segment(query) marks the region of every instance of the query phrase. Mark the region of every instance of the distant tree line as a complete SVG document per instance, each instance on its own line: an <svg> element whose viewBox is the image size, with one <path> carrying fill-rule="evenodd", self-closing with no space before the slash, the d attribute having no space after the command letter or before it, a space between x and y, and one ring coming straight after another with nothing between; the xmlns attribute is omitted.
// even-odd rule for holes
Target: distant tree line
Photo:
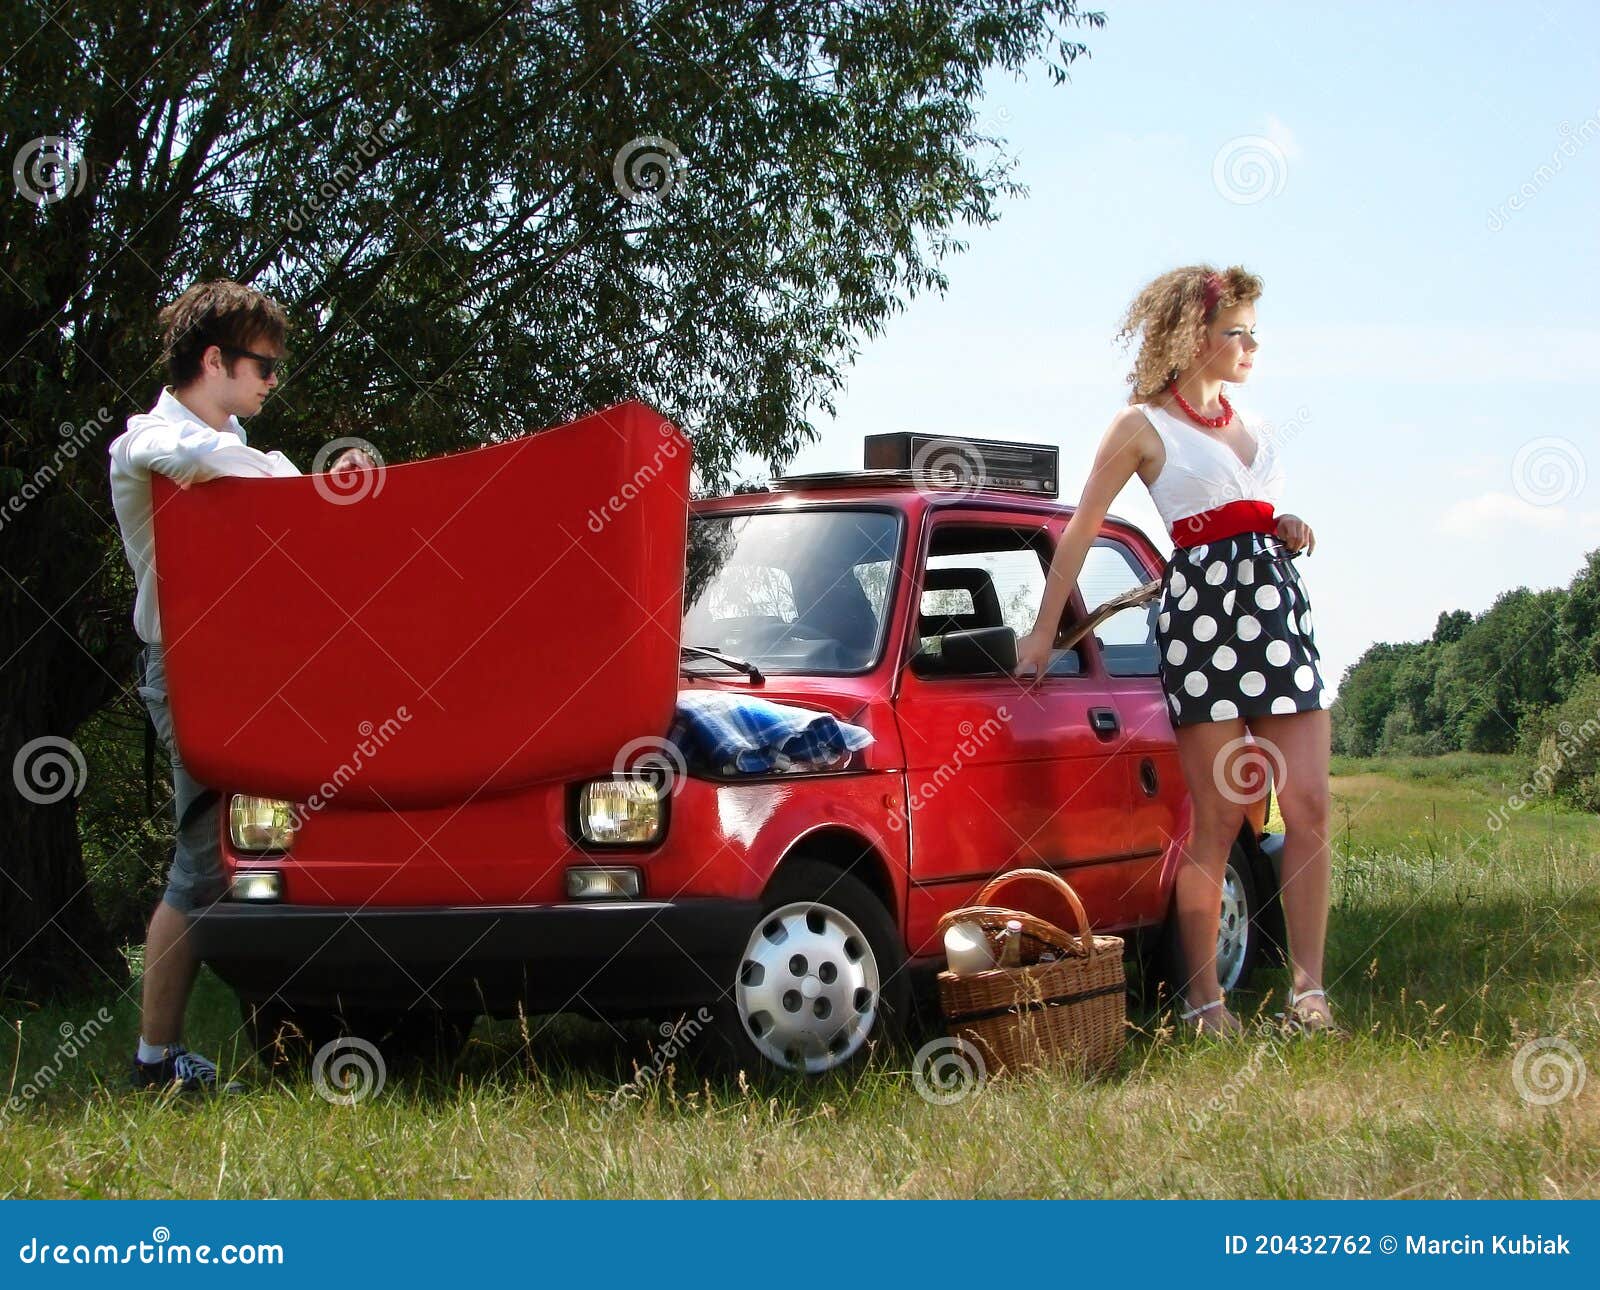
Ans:
<svg viewBox="0 0 1600 1290"><path fill-rule="evenodd" d="M1600 810L1600 550L1595 550L1567 588L1534 592L1523 587L1501 594L1488 609L1476 615L1461 609L1440 614L1431 638L1417 642L1374 644L1345 672L1332 713L1334 751L1351 755L1444 753L1454 751L1521 752L1533 773L1543 767L1543 788L1590 810Z"/></svg>

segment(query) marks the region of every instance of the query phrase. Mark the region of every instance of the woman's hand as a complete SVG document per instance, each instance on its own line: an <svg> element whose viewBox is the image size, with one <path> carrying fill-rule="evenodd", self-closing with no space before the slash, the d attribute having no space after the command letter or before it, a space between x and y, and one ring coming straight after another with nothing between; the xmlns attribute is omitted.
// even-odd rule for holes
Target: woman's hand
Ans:
<svg viewBox="0 0 1600 1290"><path fill-rule="evenodd" d="M1015 676L1041 679L1050 665L1053 648L1053 634L1046 634L1036 628L1017 640L1017 664Z"/></svg>
<svg viewBox="0 0 1600 1290"><path fill-rule="evenodd" d="M1308 555L1314 552L1315 540L1313 531L1309 525L1298 517L1288 514L1277 516L1277 535L1291 551L1305 550Z"/></svg>

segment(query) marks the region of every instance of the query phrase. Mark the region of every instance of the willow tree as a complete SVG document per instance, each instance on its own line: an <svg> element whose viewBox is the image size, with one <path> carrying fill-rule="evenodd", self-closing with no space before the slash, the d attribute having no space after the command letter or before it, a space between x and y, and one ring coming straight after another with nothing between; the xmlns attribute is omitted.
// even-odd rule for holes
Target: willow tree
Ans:
<svg viewBox="0 0 1600 1290"><path fill-rule="evenodd" d="M130 593L105 487L105 443L159 388L153 312L192 279L222 275L261 286L286 303L296 323L289 377L251 432L306 465L329 438L358 433L393 461L525 432L632 395L657 405L690 431L704 485L725 483L741 451L780 465L813 435L807 419L829 409L858 345L918 292L943 290L942 262L1015 186L1003 143L982 125L983 76L1031 69L1060 83L1084 48L1074 37L1104 20L1069 1L788 2L378 3L361 6L281 0L243 5L100 3L8 5L0 18L0 110L15 190L0 207L0 435L0 755L13 780L0 795L0 978L38 993L116 974L117 957L87 897L74 820L73 734L88 716L136 683Z"/></svg>

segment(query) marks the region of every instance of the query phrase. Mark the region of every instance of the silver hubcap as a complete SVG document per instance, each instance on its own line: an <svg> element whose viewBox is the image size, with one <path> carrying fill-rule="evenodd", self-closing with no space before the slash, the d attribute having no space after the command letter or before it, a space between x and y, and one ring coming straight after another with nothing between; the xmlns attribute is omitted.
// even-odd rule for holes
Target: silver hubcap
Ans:
<svg viewBox="0 0 1600 1290"><path fill-rule="evenodd" d="M849 1060L860 1048L875 1024L879 1006L879 974L869 941L853 921L835 909L813 902L796 902L770 912L752 934L741 961L735 993L740 1019L749 1038L765 1059L782 1068L814 1074L825 1072Z"/></svg>
<svg viewBox="0 0 1600 1290"><path fill-rule="evenodd" d="M1235 866L1230 861L1224 874L1221 910L1216 956L1219 984L1223 990L1231 989L1237 982L1243 965L1249 930L1249 912L1246 892Z"/></svg>

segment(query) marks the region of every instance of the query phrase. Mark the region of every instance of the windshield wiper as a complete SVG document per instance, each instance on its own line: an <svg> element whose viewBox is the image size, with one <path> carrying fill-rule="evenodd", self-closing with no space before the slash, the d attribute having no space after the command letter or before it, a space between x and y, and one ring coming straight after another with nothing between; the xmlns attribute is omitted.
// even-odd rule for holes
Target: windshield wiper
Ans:
<svg viewBox="0 0 1600 1290"><path fill-rule="evenodd" d="M746 660L736 658L709 647L690 645L682 645L680 649L680 658L687 655L708 658L732 669L747 674L752 683L759 684L764 682L764 676L756 665Z"/></svg>

